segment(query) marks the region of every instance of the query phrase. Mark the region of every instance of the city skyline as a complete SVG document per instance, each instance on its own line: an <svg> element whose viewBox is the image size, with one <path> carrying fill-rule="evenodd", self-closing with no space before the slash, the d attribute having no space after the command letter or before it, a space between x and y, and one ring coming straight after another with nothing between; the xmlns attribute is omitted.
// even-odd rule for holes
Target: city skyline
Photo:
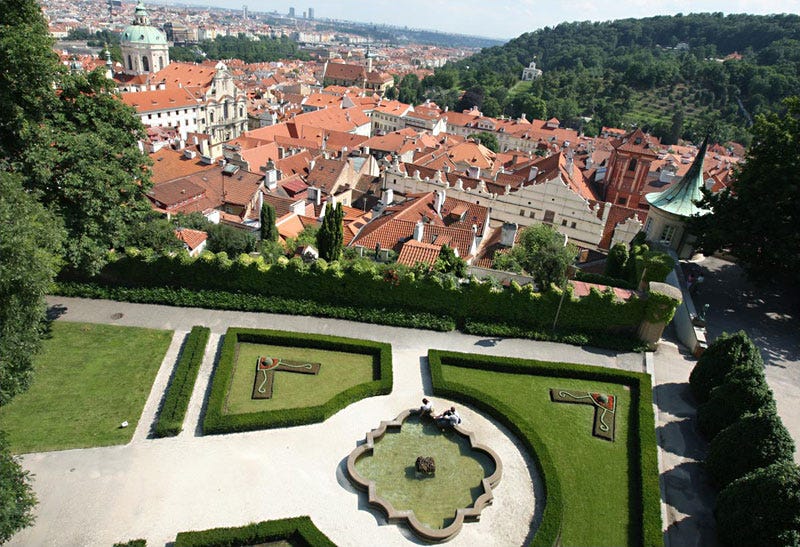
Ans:
<svg viewBox="0 0 800 547"><path fill-rule="evenodd" d="M247 4L249 12L272 12L287 13L292 6L299 18L312 7L315 19L329 18L413 28L502 39L511 39L523 33L564 22L579 21L604 21L616 19L708 12L765 14L780 13L800 14L800 0L737 0L724 2L720 0L677 0L670 2L651 2L643 0L621 0L617 2L580 0L576 3L552 6L546 10L532 0L493 2L474 0L408 0L402 4L405 9L397 10L397 3L379 0L368 3L345 0L338 2L299 2L260 0L192 0L180 3L238 9Z"/></svg>

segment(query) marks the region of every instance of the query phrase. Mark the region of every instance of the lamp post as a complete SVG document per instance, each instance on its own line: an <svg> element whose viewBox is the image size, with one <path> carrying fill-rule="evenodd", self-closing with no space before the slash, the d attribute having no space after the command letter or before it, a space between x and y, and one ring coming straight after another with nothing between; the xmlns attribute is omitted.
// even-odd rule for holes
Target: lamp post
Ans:
<svg viewBox="0 0 800 547"><path fill-rule="evenodd" d="M557 323L563 303L564 297L566 293L566 288L568 284L570 279L574 277L576 269L572 264L567 267L566 276L562 285L562 293L554 320L552 329L555 334ZM568 243L568 236L564 233L564 240L563 247L566 247Z"/></svg>

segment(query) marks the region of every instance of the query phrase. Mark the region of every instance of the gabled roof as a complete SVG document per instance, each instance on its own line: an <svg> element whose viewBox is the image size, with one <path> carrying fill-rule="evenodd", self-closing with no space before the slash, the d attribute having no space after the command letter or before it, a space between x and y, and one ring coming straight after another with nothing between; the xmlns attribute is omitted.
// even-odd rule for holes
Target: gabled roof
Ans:
<svg viewBox="0 0 800 547"><path fill-rule="evenodd" d="M645 199L653 207L666 212L686 218L696 215L704 215L710 211L698 207L696 203L703 198L701 190L704 186L703 165L708 144L708 137L707 135L691 166L681 180L670 186L667 190L658 193L654 192L646 194Z"/></svg>
<svg viewBox="0 0 800 547"><path fill-rule="evenodd" d="M122 93L120 97L126 104L135 108L137 112L142 113L193 107L198 106L198 101L196 97L185 88L169 88L161 90Z"/></svg>
<svg viewBox="0 0 800 547"><path fill-rule="evenodd" d="M365 67L358 65L353 65L342 63L331 62L327 64L324 76L324 79L329 79L356 82L362 82L366 77L366 72Z"/></svg>
<svg viewBox="0 0 800 547"><path fill-rule="evenodd" d="M197 230L186 228L179 228L175 230L176 238L186 244L190 251L195 249L208 239L208 234L204 231Z"/></svg>

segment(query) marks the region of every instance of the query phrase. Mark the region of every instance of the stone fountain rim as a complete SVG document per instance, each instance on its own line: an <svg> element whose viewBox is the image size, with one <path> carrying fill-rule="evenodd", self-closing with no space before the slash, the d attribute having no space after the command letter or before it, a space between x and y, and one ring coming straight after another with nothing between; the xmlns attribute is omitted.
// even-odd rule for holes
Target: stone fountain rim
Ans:
<svg viewBox="0 0 800 547"><path fill-rule="evenodd" d="M475 501L472 507L457 509L454 521L445 528L437 529L431 528L420 522L412 510L398 510L387 500L377 495L375 482L362 477L355 468L355 463L362 455L373 451L375 441L383 437L388 429L399 429L408 417L415 413L415 408L401 412L394 420L380 422L380 426L366 433L365 443L355 448L347 458L347 469L350 480L360 489L368 492L368 502L382 510L391 523L406 521L413 532L422 538L431 541L447 541L459 533L465 520L478 520L483 509L492 503L493 497L492 489L496 487L502 477L502 463L496 452L487 446L476 442L474 434L457 424L452 429L460 436L469 440L471 449L482 452L492 459L495 465L495 470L489 477L485 477L481 480L484 491Z"/></svg>

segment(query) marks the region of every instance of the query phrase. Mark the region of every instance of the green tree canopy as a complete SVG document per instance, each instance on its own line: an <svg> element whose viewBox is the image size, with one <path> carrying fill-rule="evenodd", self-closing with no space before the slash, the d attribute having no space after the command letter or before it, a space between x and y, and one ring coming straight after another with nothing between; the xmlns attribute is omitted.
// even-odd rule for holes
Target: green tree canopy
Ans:
<svg viewBox="0 0 800 547"><path fill-rule="evenodd" d="M441 249L440 254L434 266L434 270L443 273L451 273L460 278L466 277L467 273L467 264L464 259L456 255L455 251L447 245L443 245Z"/></svg>
<svg viewBox="0 0 800 547"><path fill-rule="evenodd" d="M800 469L792 462L782 461L756 470L733 482L719 493L715 514L720 544L741 547L762 547L768 545L797 545L800 540Z"/></svg>
<svg viewBox="0 0 800 547"><path fill-rule="evenodd" d="M780 278L796 283L800 282L800 215L798 208L800 197L800 97L793 97L785 102L786 112L783 116L776 115L758 116L752 129L753 141L745 162L736 174L732 187L715 194L706 192L700 204L712 214L691 218L690 229L698 238L697 245L706 254L725 248L735 255L751 277L757 280Z"/></svg>
<svg viewBox="0 0 800 547"><path fill-rule="evenodd" d="M4 405L15 395L25 390L29 386L33 373L32 359L39 347L46 307L45 296L60 267L60 254L63 231L56 218L23 189L19 176L0 171L0 225L2 229L0 240L0 406Z"/></svg>
<svg viewBox="0 0 800 547"><path fill-rule="evenodd" d="M4 432L0 432L0 482L3 486L0 490L0 544L5 543L18 531L32 524L34 520L33 509L37 502L30 483L30 474L24 470L11 454Z"/></svg>
<svg viewBox="0 0 800 547"><path fill-rule="evenodd" d="M574 261L577 256L577 248L571 244L566 244L566 237L547 224L539 224L525 228L520 234L518 243L512 248L510 254L514 261L520 265L524 271L532 277L541 290L547 290L552 284L561 285L566 281L568 268Z"/></svg>
<svg viewBox="0 0 800 547"><path fill-rule="evenodd" d="M207 246L208 250L215 253L224 252L231 258L239 257L239 255L251 252L255 249L256 243L255 237L251 234L243 230L221 223L217 224L212 224L208 231L208 235Z"/></svg>

